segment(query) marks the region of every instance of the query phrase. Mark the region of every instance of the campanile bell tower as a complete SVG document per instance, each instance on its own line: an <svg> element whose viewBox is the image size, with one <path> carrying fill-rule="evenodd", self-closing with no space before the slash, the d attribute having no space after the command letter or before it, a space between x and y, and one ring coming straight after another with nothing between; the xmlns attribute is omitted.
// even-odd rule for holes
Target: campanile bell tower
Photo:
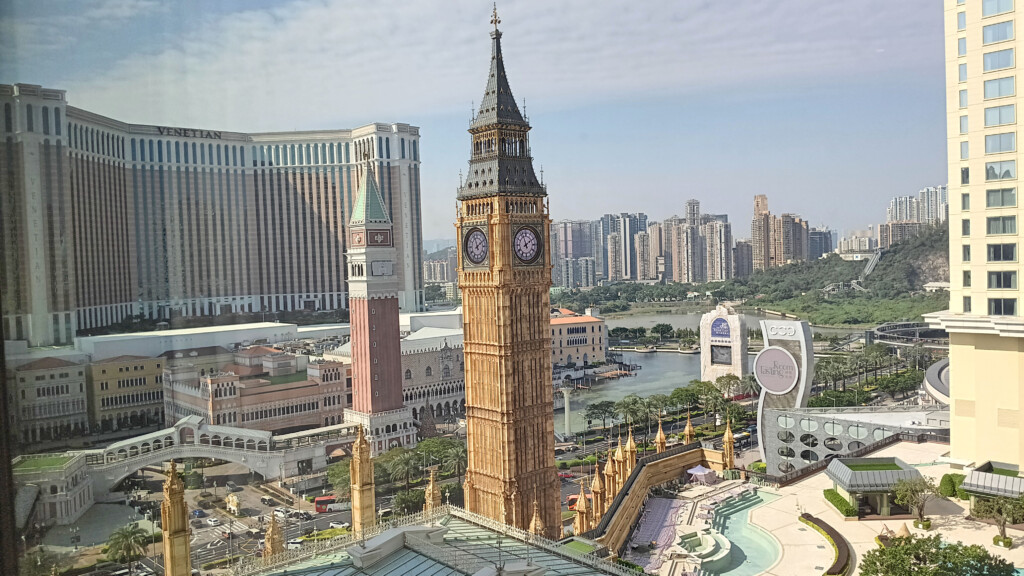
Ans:
<svg viewBox="0 0 1024 576"><path fill-rule="evenodd" d="M503 63L496 10L492 18L492 57L484 97L470 128L471 154L468 174L458 193L459 284L463 299L468 461L465 489L467 509L524 530L531 528L535 501L547 537L560 538L560 487L555 468L550 333L549 290L552 284L546 188L536 178L530 153L528 134L530 127L513 98Z"/></svg>

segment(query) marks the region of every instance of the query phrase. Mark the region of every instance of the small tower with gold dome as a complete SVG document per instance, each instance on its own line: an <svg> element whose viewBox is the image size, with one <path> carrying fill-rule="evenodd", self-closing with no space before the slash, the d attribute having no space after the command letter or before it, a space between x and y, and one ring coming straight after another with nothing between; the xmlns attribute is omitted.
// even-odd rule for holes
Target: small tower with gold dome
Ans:
<svg viewBox="0 0 1024 576"><path fill-rule="evenodd" d="M441 495L439 487L436 481L436 474L438 466L434 465L429 467L429 481L425 491L425 498L424 511L428 512L441 507Z"/></svg>
<svg viewBox="0 0 1024 576"><path fill-rule="evenodd" d="M574 532L577 536L582 534L590 529L590 518L587 494L585 490L585 482L581 480L580 485L580 493L575 508L576 516L574 522Z"/></svg>
<svg viewBox="0 0 1024 576"><path fill-rule="evenodd" d="M606 506L605 501L605 491L599 464L597 465L592 483L591 490L593 497L593 504L592 508L594 525L597 523L605 511Z"/></svg>
<svg viewBox="0 0 1024 576"><path fill-rule="evenodd" d="M624 455L626 466L626 476L629 476L632 472L636 465L637 459L637 447L633 437L632 427L630 429Z"/></svg>
<svg viewBox="0 0 1024 576"><path fill-rule="evenodd" d="M529 528L529 532L537 536L545 536L546 529L540 509L540 504L535 494L533 502L533 510L531 522Z"/></svg>
<svg viewBox="0 0 1024 576"><path fill-rule="evenodd" d="M166 576L191 576L190 539L190 532L188 526L188 514L184 496L184 483L178 475L176 468L176 463L172 460L168 474L163 487L164 496L161 506L162 537L164 557L164 572Z"/></svg>
<svg viewBox="0 0 1024 576"><path fill-rule="evenodd" d="M605 464L605 474L606 500L609 502L614 499L618 491L617 479L613 452L609 445L608 457Z"/></svg>

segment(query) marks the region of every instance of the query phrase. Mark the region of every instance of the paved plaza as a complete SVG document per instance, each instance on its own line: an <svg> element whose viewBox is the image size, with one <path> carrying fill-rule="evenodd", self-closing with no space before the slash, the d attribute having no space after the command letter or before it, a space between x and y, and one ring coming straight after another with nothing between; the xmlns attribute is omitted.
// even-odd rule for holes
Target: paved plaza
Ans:
<svg viewBox="0 0 1024 576"><path fill-rule="evenodd" d="M53 552L66 553L74 550L74 545L70 542L73 535L79 536L81 540L77 548L82 548L105 545L111 533L133 522L139 522L139 526L146 530L150 530L154 527L132 508L123 504L100 503L93 505L73 526L55 526L47 531L42 541L42 545ZM161 530L157 526L156 531Z"/></svg>
<svg viewBox="0 0 1024 576"><path fill-rule="evenodd" d="M779 562L764 574L772 576L819 573L832 564L835 555L824 539L797 519L804 511L823 520L838 530L850 543L854 561L858 562L866 552L877 547L875 539L885 527L897 531L904 520L847 521L824 499L823 490L832 487L832 482L822 471L792 485L774 490L782 497L751 511L751 522L769 531L784 546ZM925 535L940 534L944 540L980 545L994 555L1002 556L1017 566L1024 566L1024 532L1007 528L1007 535L1015 539L1015 546L1008 550L992 545L992 537L998 533L995 526L967 520L968 504L955 499L932 501L925 511L932 522L932 530L926 531L914 528L911 521L906 521L912 534ZM937 460L949 451L948 445L927 443L923 444L901 442L874 453L871 457L896 457L915 467L925 476L932 478L937 485L943 474L952 472L965 473Z"/></svg>

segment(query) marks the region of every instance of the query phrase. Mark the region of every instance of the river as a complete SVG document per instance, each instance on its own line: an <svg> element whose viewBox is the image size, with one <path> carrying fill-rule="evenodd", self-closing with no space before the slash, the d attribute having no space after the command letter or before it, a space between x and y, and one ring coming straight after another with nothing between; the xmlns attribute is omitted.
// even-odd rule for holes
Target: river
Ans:
<svg viewBox="0 0 1024 576"><path fill-rule="evenodd" d="M641 369L634 372L635 376L623 378L605 380L588 390L575 391L571 397L571 426L574 433L586 428L585 409L591 404L607 400L617 402L631 393L642 397L658 394L670 394L674 389L688 385L690 381L700 377L700 354L682 354L666 352L648 353L623 352L623 362L640 365ZM564 412L557 411L555 417L555 429L559 432L564 432Z"/></svg>

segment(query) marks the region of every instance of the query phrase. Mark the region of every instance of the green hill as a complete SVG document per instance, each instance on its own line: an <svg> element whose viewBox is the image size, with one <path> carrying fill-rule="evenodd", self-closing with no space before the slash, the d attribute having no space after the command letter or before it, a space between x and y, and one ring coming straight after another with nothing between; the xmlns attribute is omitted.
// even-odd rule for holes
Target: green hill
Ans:
<svg viewBox="0 0 1024 576"><path fill-rule="evenodd" d="M818 325L862 325L919 318L922 314L948 308L948 292L923 293L924 283L949 280L948 246L948 230L943 226L929 228L919 236L886 250L873 272L861 284L867 291L851 290L825 295L822 290L832 284L848 284L860 278L866 265L865 261L847 261L834 254L816 261L796 263L756 273L749 278L702 285L670 284L652 286L629 283L598 287L588 291L566 290L552 296L552 303L579 311L589 305L599 305L607 312L627 311L637 302L677 301L685 299L687 292L712 292L718 300L744 301L746 306L791 313Z"/></svg>

